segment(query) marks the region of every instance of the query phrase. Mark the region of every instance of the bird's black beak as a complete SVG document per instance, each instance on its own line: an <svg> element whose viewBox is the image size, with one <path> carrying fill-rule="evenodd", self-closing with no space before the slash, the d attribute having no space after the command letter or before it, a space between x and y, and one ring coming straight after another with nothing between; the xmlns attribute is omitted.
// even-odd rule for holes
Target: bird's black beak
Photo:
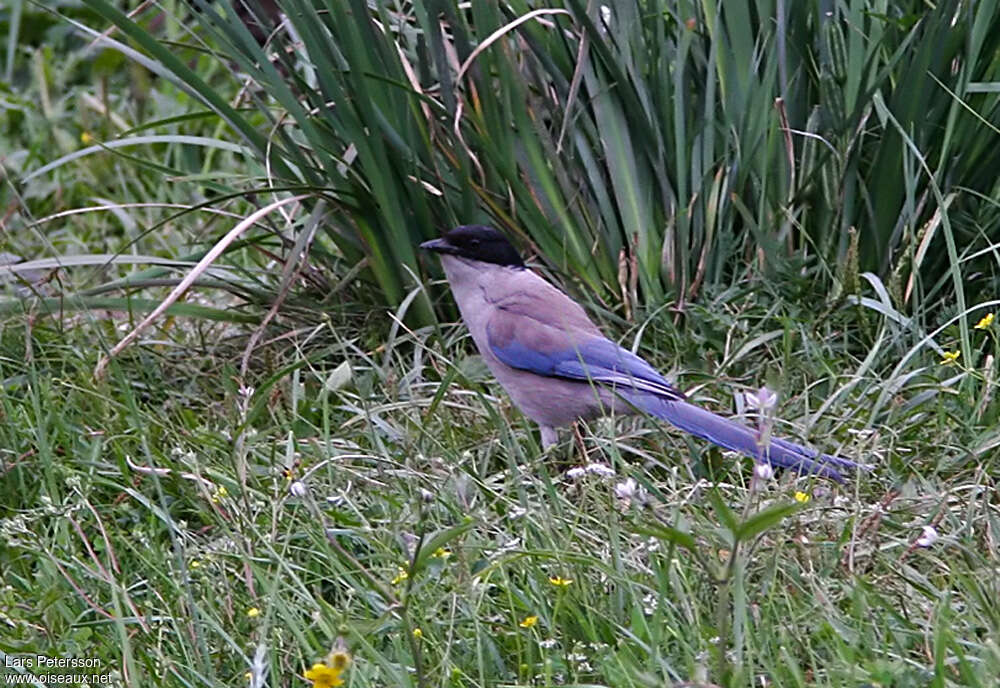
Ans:
<svg viewBox="0 0 1000 688"><path fill-rule="evenodd" d="M439 238L426 241L420 244L420 248L439 253L455 253L455 248L444 238Z"/></svg>

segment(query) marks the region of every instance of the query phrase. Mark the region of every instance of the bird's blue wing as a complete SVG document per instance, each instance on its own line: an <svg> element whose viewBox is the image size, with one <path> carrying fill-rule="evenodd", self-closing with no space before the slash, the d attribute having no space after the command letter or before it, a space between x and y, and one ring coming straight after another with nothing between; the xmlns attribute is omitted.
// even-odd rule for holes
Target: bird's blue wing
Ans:
<svg viewBox="0 0 1000 688"><path fill-rule="evenodd" d="M499 308L487 324L486 331L488 344L493 354L506 365L544 376L593 382L624 390L645 391L668 399L683 399L684 395L675 388L644 360L601 335L567 326L560 327L558 313L546 318L544 311L526 313L522 307L515 311Z"/></svg>
<svg viewBox="0 0 1000 688"><path fill-rule="evenodd" d="M664 420L685 431L727 449L743 453L757 460L805 473L821 475L843 482L843 471L867 467L843 458L824 454L781 438L764 438L757 429L691 404L644 360L605 338L579 307L567 298L520 290L491 303L494 307L485 323L486 345L491 353L508 366L546 377L575 380L609 387L634 408Z"/></svg>

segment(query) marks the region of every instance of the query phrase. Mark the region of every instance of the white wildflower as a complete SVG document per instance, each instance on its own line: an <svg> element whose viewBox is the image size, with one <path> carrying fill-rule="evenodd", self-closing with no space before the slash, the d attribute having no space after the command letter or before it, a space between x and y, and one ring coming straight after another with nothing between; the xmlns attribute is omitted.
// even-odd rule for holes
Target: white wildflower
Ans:
<svg viewBox="0 0 1000 688"><path fill-rule="evenodd" d="M638 485L634 478L630 477L624 481L616 484L614 488L615 496L619 498L619 499L628 500L635 496L638 488Z"/></svg>
<svg viewBox="0 0 1000 688"><path fill-rule="evenodd" d="M922 526L922 534L916 541L916 545L922 547L931 547L939 538L939 534L933 526L929 525Z"/></svg>
<svg viewBox="0 0 1000 688"><path fill-rule="evenodd" d="M576 466L566 471L566 477L571 480L577 480L589 474L604 478L615 476L615 471L608 465L601 463L589 463L583 466Z"/></svg>
<svg viewBox="0 0 1000 688"><path fill-rule="evenodd" d="M648 498L646 490L633 478L629 477L625 481L617 483L614 487L614 495L628 504L634 500L638 505L644 505Z"/></svg>
<svg viewBox="0 0 1000 688"><path fill-rule="evenodd" d="M581 466L576 466L566 471L566 477L572 480L576 480L584 476L586 472L585 468Z"/></svg>
<svg viewBox="0 0 1000 688"><path fill-rule="evenodd" d="M591 463L586 466L586 472L602 477L615 477L615 472L611 467L601 463Z"/></svg>
<svg viewBox="0 0 1000 688"><path fill-rule="evenodd" d="M756 478L762 481L767 481L774 477L774 469L770 463L761 462L757 462L754 469L754 473Z"/></svg>
<svg viewBox="0 0 1000 688"><path fill-rule="evenodd" d="M748 406L752 409L766 412L772 410L775 406L777 402L777 394L765 386L754 392L749 392L745 394L745 399Z"/></svg>

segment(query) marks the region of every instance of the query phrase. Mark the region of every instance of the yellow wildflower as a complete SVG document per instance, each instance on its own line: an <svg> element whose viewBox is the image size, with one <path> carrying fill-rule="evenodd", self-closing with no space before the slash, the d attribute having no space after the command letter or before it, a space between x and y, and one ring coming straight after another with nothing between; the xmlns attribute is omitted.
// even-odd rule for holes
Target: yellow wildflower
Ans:
<svg viewBox="0 0 1000 688"><path fill-rule="evenodd" d="M955 351L951 352L946 352L942 355L941 364L946 365L950 364L954 362L960 357L961 353L960 351Z"/></svg>
<svg viewBox="0 0 1000 688"><path fill-rule="evenodd" d="M574 580L560 577L560 576L549 577L549 581L552 585L560 587L566 587L572 584Z"/></svg>
<svg viewBox="0 0 1000 688"><path fill-rule="evenodd" d="M260 613L259 609L255 607L251 607L251 608L247 610L247 616L250 618L255 618L259 617Z"/></svg>
<svg viewBox="0 0 1000 688"><path fill-rule="evenodd" d="M440 547L434 551L431 556L437 558L446 559L452 555L451 551L442 547Z"/></svg>
<svg viewBox="0 0 1000 688"><path fill-rule="evenodd" d="M994 313L989 313L981 319L973 328L976 329L984 330L990 327L993 322L995 318Z"/></svg>
<svg viewBox="0 0 1000 688"><path fill-rule="evenodd" d="M313 688L330 688L343 685L344 680L339 677L341 672L321 663L315 663L312 667L303 674L305 678L313 682Z"/></svg>
<svg viewBox="0 0 1000 688"><path fill-rule="evenodd" d="M530 615L520 622L519 626L523 628L531 628L537 624L538 620L538 615Z"/></svg>
<svg viewBox="0 0 1000 688"><path fill-rule="evenodd" d="M80 141L85 145L92 143L94 140L93 136L87 131L83 131L80 135Z"/></svg>
<svg viewBox="0 0 1000 688"><path fill-rule="evenodd" d="M423 633L421 628L417 627L413 629L412 634L414 638L419 640L423 638Z"/></svg>
<svg viewBox="0 0 1000 688"><path fill-rule="evenodd" d="M201 564L202 563L198 560L192 560L189 565L189 568L192 569L200 568Z"/></svg>
<svg viewBox="0 0 1000 688"><path fill-rule="evenodd" d="M803 504L807 503L810 499L810 495L804 492L798 491L794 495L795 501Z"/></svg>
<svg viewBox="0 0 1000 688"><path fill-rule="evenodd" d="M211 497L211 501L217 504L227 497L229 493L225 486L219 486L214 492Z"/></svg>
<svg viewBox="0 0 1000 688"><path fill-rule="evenodd" d="M407 570L402 567L398 567L398 571L396 575L391 582L392 585L397 585L409 578Z"/></svg>
<svg viewBox="0 0 1000 688"><path fill-rule="evenodd" d="M344 681L341 676L351 662L350 655L344 650L334 650L325 659L324 663L316 663L304 673L304 678L313 682L313 688L332 688L343 685Z"/></svg>

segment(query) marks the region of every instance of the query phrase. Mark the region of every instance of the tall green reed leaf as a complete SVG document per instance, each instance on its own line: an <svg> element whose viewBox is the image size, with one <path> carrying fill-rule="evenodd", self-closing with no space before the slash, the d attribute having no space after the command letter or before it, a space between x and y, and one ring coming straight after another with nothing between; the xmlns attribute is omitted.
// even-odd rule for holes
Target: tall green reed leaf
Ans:
<svg viewBox="0 0 1000 688"><path fill-rule="evenodd" d="M576 274L592 296L614 310L695 299L701 289L743 280L748 262L770 272L788 263L832 284L849 249L849 229L858 229L860 267L886 277L895 270L934 283L944 272L952 275L953 289L962 289L961 250L924 252L920 264L911 261L918 232L936 213L947 212L958 243L997 238L998 226L972 227L966 220L996 189L1000 150L993 130L1000 94L977 85L999 81L1000 10L984 3L851 2L814 4L627 1L604 6L570 0L560 9L521 0L463 5L424 0L405 5L357 0L282 0L283 21L270 24L270 42L261 44L230 4L198 1L194 33L249 86L257 112L246 115L220 99L186 62L105 0L85 0L104 20L117 26L146 54L228 124L259 157L273 184L310 186L336 207L324 232L350 264L368 258L363 277L375 283L388 304L400 304L420 270L415 244L457 223L490 222L524 239L551 269ZM877 93L896 124L874 114ZM423 300L411 311L418 320L432 317ZM957 193L953 208L941 209L939 199Z"/></svg>

